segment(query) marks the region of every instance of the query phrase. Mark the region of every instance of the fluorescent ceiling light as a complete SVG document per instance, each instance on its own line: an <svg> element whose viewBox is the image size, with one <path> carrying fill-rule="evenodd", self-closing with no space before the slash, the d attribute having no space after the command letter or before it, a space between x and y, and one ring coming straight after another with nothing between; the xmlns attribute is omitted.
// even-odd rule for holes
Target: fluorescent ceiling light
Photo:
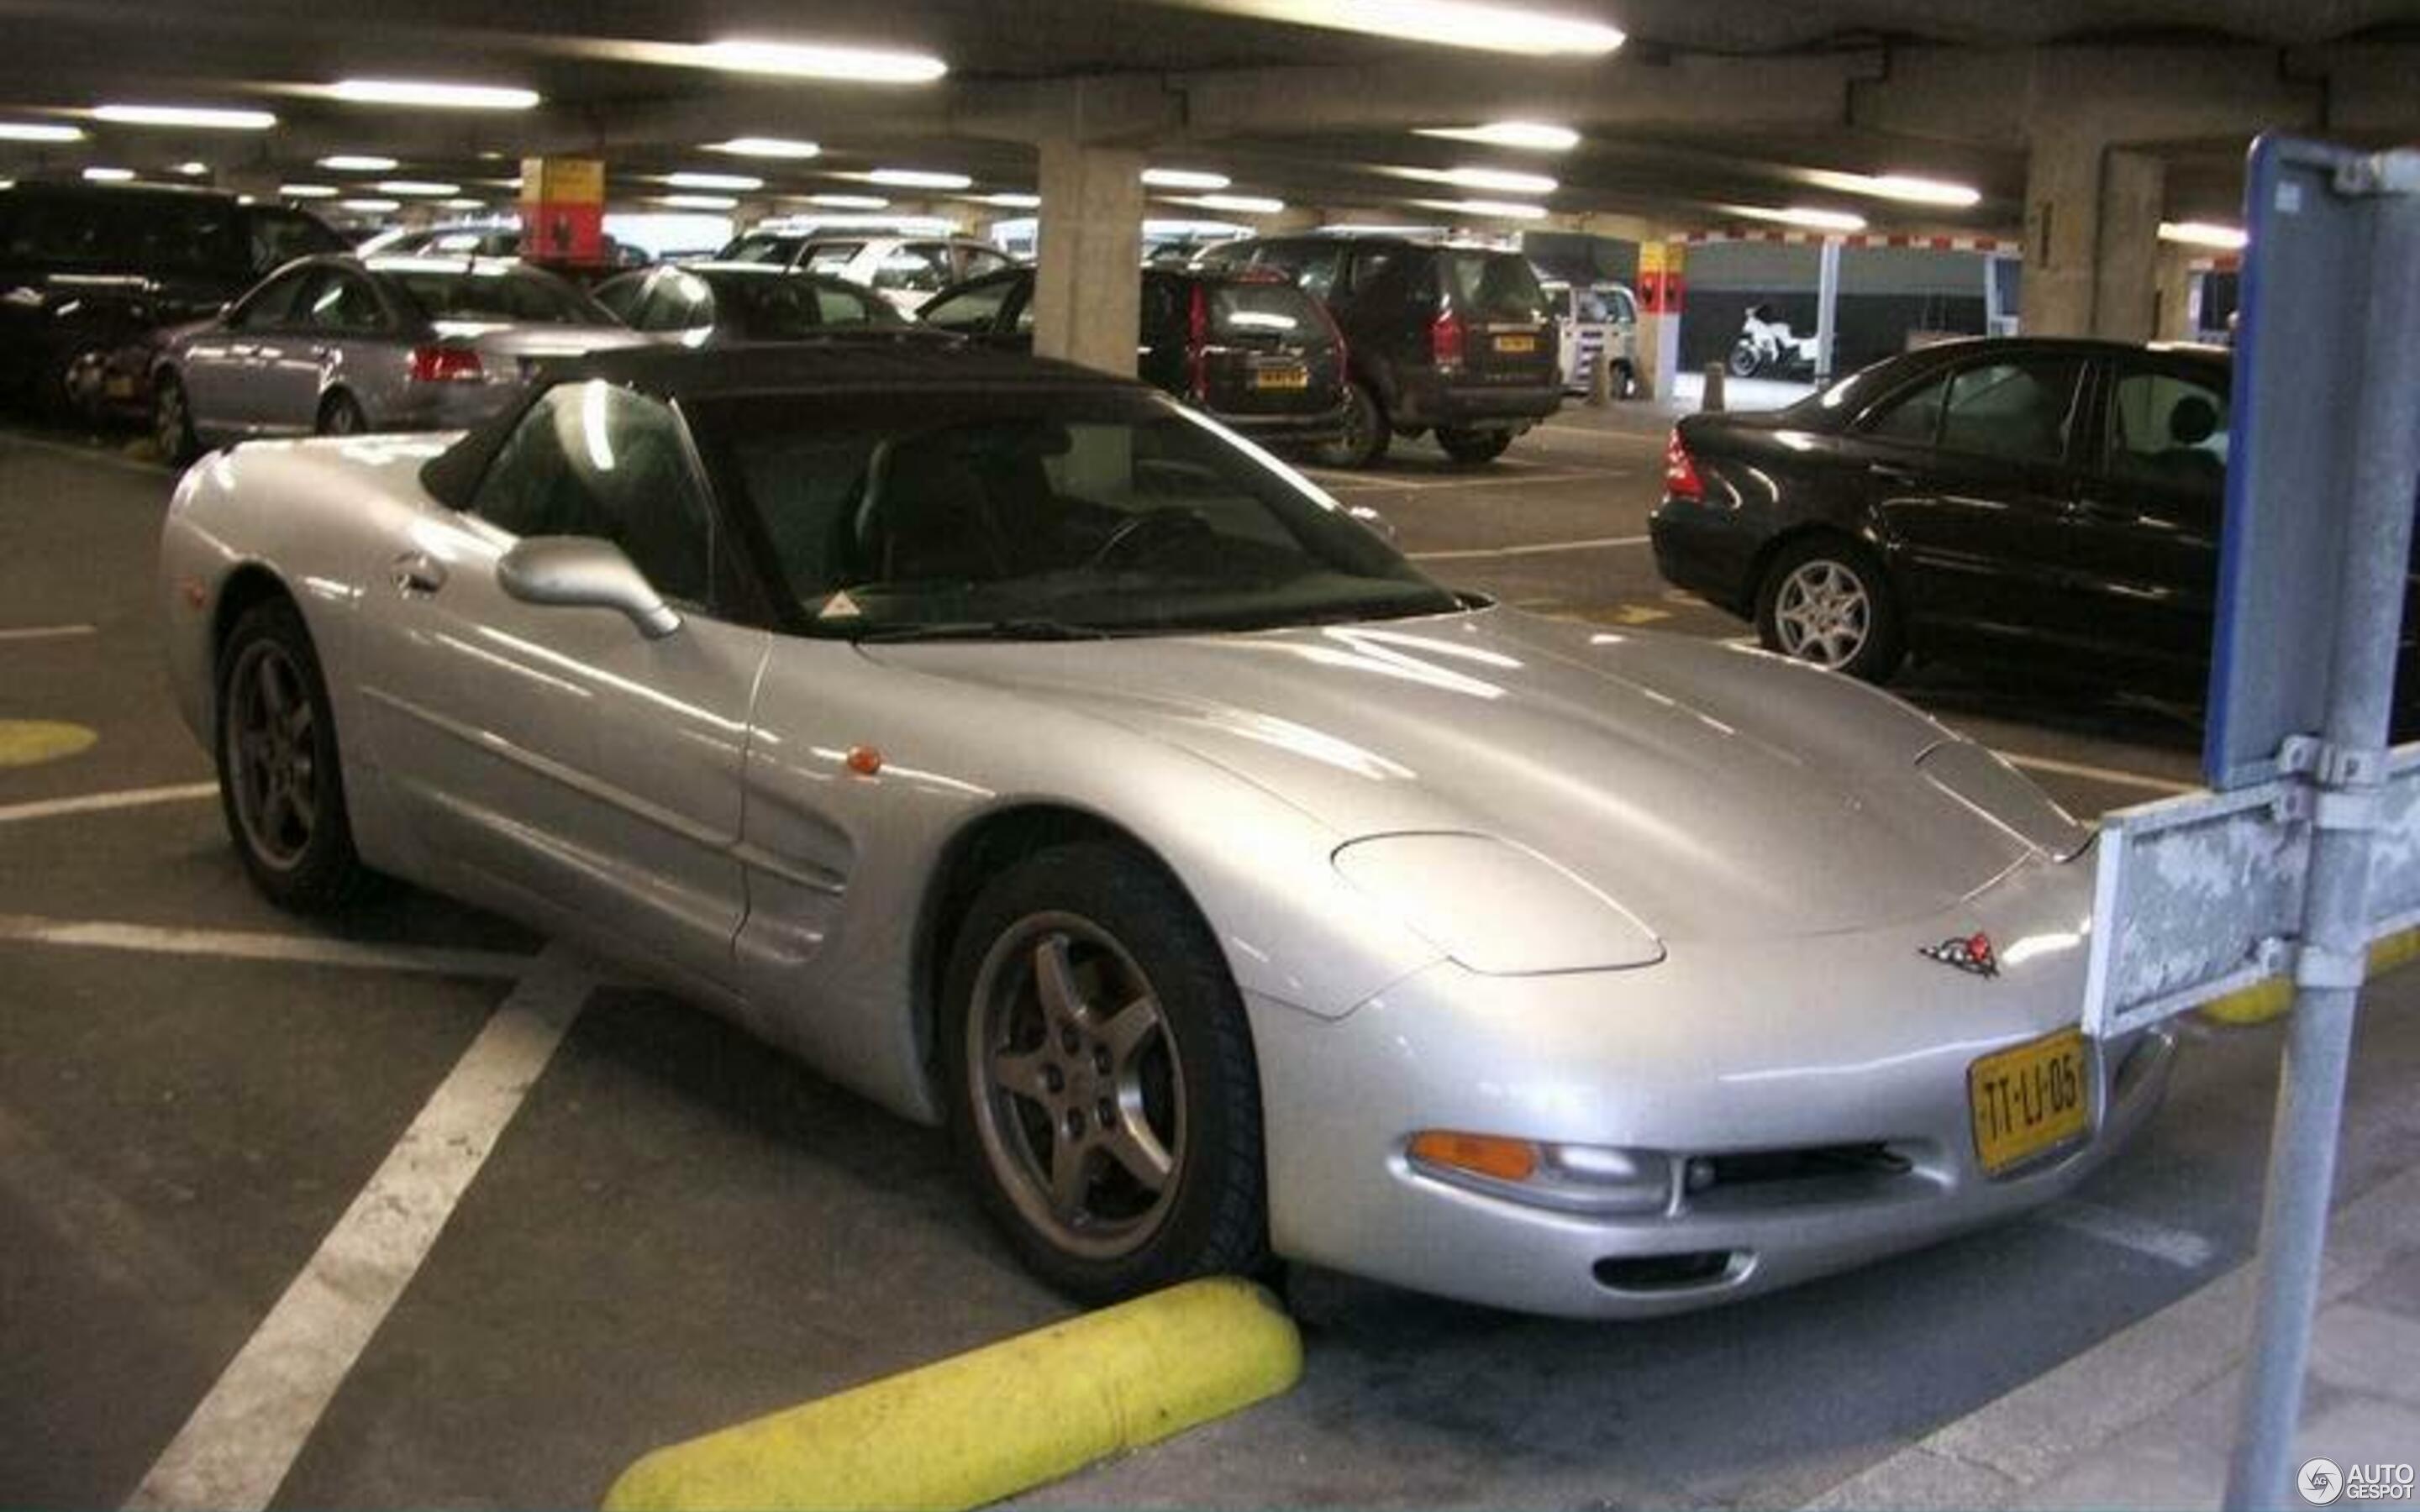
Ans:
<svg viewBox="0 0 2420 1512"><path fill-rule="evenodd" d="M0 192L15 188L16 182L13 178L0 178Z"/></svg>
<svg viewBox="0 0 2420 1512"><path fill-rule="evenodd" d="M2241 251L2249 243L2246 232L2240 227L2213 223L2194 222L2173 223L2163 222L2159 224L2157 235L2160 239L2184 245L2228 251Z"/></svg>
<svg viewBox="0 0 2420 1512"><path fill-rule="evenodd" d="M177 165L175 172L186 177L200 177L208 174L209 170L207 164L198 161L189 161Z"/></svg>
<svg viewBox="0 0 2420 1512"><path fill-rule="evenodd" d="M1388 167L1380 170L1393 177L1450 185L1459 188L1503 193L1538 195L1552 193L1559 187L1557 180L1547 176L1478 167L1458 167L1442 170L1415 167Z"/></svg>
<svg viewBox="0 0 2420 1512"><path fill-rule="evenodd" d="M957 173L890 168L878 168L860 176L872 182L892 187L955 191L970 188L972 181L969 176Z"/></svg>
<svg viewBox="0 0 2420 1512"><path fill-rule="evenodd" d="M1543 123L1519 121L1500 121L1471 127L1417 129L1415 134L1522 150L1568 151L1580 143L1579 133L1568 128Z"/></svg>
<svg viewBox="0 0 2420 1512"><path fill-rule="evenodd" d="M369 155L334 155L318 160L318 166L334 171L347 172L389 172L399 166L398 161L388 157Z"/></svg>
<svg viewBox="0 0 2420 1512"><path fill-rule="evenodd" d="M980 202L1001 208L1036 208L1042 204L1039 194L1015 192L1002 192L979 196Z"/></svg>
<svg viewBox="0 0 2420 1512"><path fill-rule="evenodd" d="M95 118L115 124L210 130L261 131L276 126L278 117L267 111L196 107L122 104L104 104L90 112Z"/></svg>
<svg viewBox="0 0 2420 1512"><path fill-rule="evenodd" d="M729 196L695 193L676 193L655 196L656 203L678 208L704 210L727 211L737 208L737 200Z"/></svg>
<svg viewBox="0 0 2420 1512"><path fill-rule="evenodd" d="M1513 6L1472 3L1468 0L1229 0L1220 8L1278 21L1454 47L1534 55L1604 55L1620 47L1625 39L1620 29L1590 19Z"/></svg>
<svg viewBox="0 0 2420 1512"><path fill-rule="evenodd" d="M81 129L70 125L49 123L0 122L0 141L60 143L81 140L85 134Z"/></svg>
<svg viewBox="0 0 2420 1512"><path fill-rule="evenodd" d="M831 208L854 210L875 210L887 208L891 203L889 199L879 196L839 193L819 193L804 196L807 203Z"/></svg>
<svg viewBox="0 0 2420 1512"><path fill-rule="evenodd" d="M1420 200L1413 202L1423 208L1437 209L1464 216L1496 219L1535 220L1544 218L1550 213L1545 207L1528 203L1479 199L1454 201L1439 200Z"/></svg>
<svg viewBox="0 0 2420 1512"><path fill-rule="evenodd" d="M769 159L799 160L812 159L821 154L819 144L811 141L744 135L708 146L708 149L737 156Z"/></svg>
<svg viewBox="0 0 2420 1512"><path fill-rule="evenodd" d="M517 111L534 108L542 98L534 91L518 87L460 85L438 82L380 79L347 79L329 86L328 95L354 103L385 104L418 108Z"/></svg>
<svg viewBox="0 0 2420 1512"><path fill-rule="evenodd" d="M367 213L379 213L391 212L400 208L400 203L393 199L372 197L368 198L349 198L340 201L342 208Z"/></svg>
<svg viewBox="0 0 2420 1512"><path fill-rule="evenodd" d="M486 202L477 198L464 197L455 197L440 201L442 208L458 210L484 210L487 207Z"/></svg>
<svg viewBox="0 0 2420 1512"><path fill-rule="evenodd" d="M88 181L99 182L123 182L132 180L136 176L132 170L120 167L97 165L85 168L82 172L82 177Z"/></svg>
<svg viewBox="0 0 2420 1512"><path fill-rule="evenodd" d="M760 190L765 186L762 177L744 175L681 171L661 176L661 181L683 189L746 192Z"/></svg>
<svg viewBox="0 0 2420 1512"><path fill-rule="evenodd" d="M1806 207L1770 208L1733 205L1722 205L1714 207L1724 214L1814 229L1852 232L1864 230L1868 224L1863 217L1851 213L1826 210Z"/></svg>
<svg viewBox="0 0 2420 1512"><path fill-rule="evenodd" d="M937 57L909 52L814 44L798 44L730 39L686 50L693 63L723 70L882 84L922 84L939 79L948 71L948 65Z"/></svg>
<svg viewBox="0 0 2420 1512"><path fill-rule="evenodd" d="M1980 191L1971 186L1915 176L1895 174L1872 176L1826 170L1809 170L1805 176L1809 182L1833 190L1896 201L1958 208L1970 208L1980 202Z"/></svg>
<svg viewBox="0 0 2420 1512"><path fill-rule="evenodd" d="M281 197L296 199L324 199L335 197L339 192L334 186L312 183L289 183L281 185L278 193Z"/></svg>
<svg viewBox="0 0 2420 1512"><path fill-rule="evenodd" d="M1149 186L1206 191L1220 191L1229 188L1232 182L1228 176L1212 172L1160 168L1146 168L1140 175L1141 182Z"/></svg>
<svg viewBox="0 0 2420 1512"><path fill-rule="evenodd" d="M1214 193L1182 199L1177 201L1221 212L1249 214L1275 214L1286 209L1285 202L1275 198L1247 195Z"/></svg>
<svg viewBox="0 0 2420 1512"><path fill-rule="evenodd" d="M418 197L450 196L459 193L460 186L455 183L404 179L380 180L373 186L383 194Z"/></svg>

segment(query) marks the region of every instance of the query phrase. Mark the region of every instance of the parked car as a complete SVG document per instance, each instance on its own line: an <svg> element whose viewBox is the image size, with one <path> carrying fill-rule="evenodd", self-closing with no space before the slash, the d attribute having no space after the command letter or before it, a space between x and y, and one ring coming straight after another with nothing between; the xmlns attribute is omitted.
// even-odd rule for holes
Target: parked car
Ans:
<svg viewBox="0 0 2420 1512"><path fill-rule="evenodd" d="M598 302L631 328L658 341L693 347L728 345L737 342L804 340L843 331L916 332L914 321L870 290L833 276L768 264L710 262L636 270L607 281L593 291Z"/></svg>
<svg viewBox="0 0 2420 1512"><path fill-rule="evenodd" d="M1559 331L1559 362L1566 393L1589 393L1596 364L1601 360L1609 362L1608 392L1616 400L1633 398L1637 391L1637 313L1635 296L1627 286L1614 281L1576 284L1549 278L1541 284L1557 315Z"/></svg>
<svg viewBox="0 0 2420 1512"><path fill-rule="evenodd" d="M487 221L454 223L413 228L395 227L380 232L361 243L356 251L362 256L442 256L497 258L517 258L522 251L522 236L518 224ZM608 236L600 238L606 266L628 270L647 266L651 259L644 249Z"/></svg>
<svg viewBox="0 0 2420 1512"><path fill-rule="evenodd" d="M1650 525L1662 575L1755 624L1765 647L1879 683L1909 654L2024 658L2041 666L2199 690L2210 658L2230 412L2230 362L2223 350L2075 340L1994 338L1947 342L1883 361L1786 409L1766 413L1709 413L1683 418L1668 442L1666 494Z"/></svg>
<svg viewBox="0 0 2420 1512"><path fill-rule="evenodd" d="M1289 445L1328 445L1342 434L1345 417L1343 345L1332 320L1318 302L1280 276L1247 277L1154 268L1141 272L1138 376L1255 439ZM921 312L924 324L1002 350L1032 351L1033 270L1019 267L997 272L939 294Z"/></svg>
<svg viewBox="0 0 2420 1512"><path fill-rule="evenodd" d="M157 328L213 315L271 270L296 256L344 250L346 241L314 216L280 206L241 204L231 194L163 186L29 182L0 190L0 390L31 409L94 419L116 409L140 410L150 397L144 380L152 352L149 334Z"/></svg>
<svg viewBox="0 0 2420 1512"><path fill-rule="evenodd" d="M1537 619L1437 585L1321 493L1144 385L1001 353L817 344L605 352L548 372L530 395L433 458L334 441L236 449L179 484L163 529L159 581L176 706L216 761L232 844L257 888L289 908L340 907L372 868L485 904L600 950L801 1056L839 1084L908 1119L947 1123L969 1180L1027 1264L1076 1296L1103 1300L1281 1256L1494 1305L1602 1318L1658 1315L1746 1297L2017 1215L2071 1191L2147 1122L2173 1057L2164 1028L2083 1036L2091 835L1987 749L1859 683L1713 642Z"/></svg>
<svg viewBox="0 0 2420 1512"><path fill-rule="evenodd" d="M721 261L773 264L835 275L876 291L904 313L915 314L933 294L949 285L1013 266L1013 259L989 243L967 238L847 235L759 229L737 237L718 255Z"/></svg>
<svg viewBox="0 0 2420 1512"><path fill-rule="evenodd" d="M463 427L507 405L541 360L641 340L579 289L551 273L515 262L452 258L374 258L331 255L301 259L280 270L215 319L181 331L167 341L149 377L154 436L164 457L182 461L206 446L257 437Z"/></svg>
<svg viewBox="0 0 2420 1512"><path fill-rule="evenodd" d="M1342 330L1349 351L1348 415L1336 459L1348 466L1370 466L1384 456L1392 436L1413 437L1433 428L1441 448L1458 462L1485 462L1502 454L1515 437L1559 408L1561 400L1554 312L1528 262L1515 253L1379 236L1305 236L1235 241L1203 253L1195 265L1212 270L1276 269L1325 303Z"/></svg>

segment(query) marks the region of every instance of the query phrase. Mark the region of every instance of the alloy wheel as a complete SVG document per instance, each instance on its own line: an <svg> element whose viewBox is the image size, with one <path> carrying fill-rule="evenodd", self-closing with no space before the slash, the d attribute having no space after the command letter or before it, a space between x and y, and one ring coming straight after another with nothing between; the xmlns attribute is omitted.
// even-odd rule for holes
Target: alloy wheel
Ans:
<svg viewBox="0 0 2420 1512"><path fill-rule="evenodd" d="M170 379L163 382L157 393L154 407L154 440L163 457L172 461L178 459L185 450L188 428L187 400L180 384Z"/></svg>
<svg viewBox="0 0 2420 1512"><path fill-rule="evenodd" d="M1775 603L1774 621L1783 653L1831 669L1840 669L1854 660L1870 638L1873 616L1872 598L1864 581L1851 567L1836 560L1819 557L1798 565L1783 581Z"/></svg>
<svg viewBox="0 0 2420 1512"><path fill-rule="evenodd" d="M248 845L262 864L278 871L290 870L302 860L319 819L319 788L313 705L302 670L282 646L259 640L244 647L227 680L228 707L225 736L235 813Z"/></svg>

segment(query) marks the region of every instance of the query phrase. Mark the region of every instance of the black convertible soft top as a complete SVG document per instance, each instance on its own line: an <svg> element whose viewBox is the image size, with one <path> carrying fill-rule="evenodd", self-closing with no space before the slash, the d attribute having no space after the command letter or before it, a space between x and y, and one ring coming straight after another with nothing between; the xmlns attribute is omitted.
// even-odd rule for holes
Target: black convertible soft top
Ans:
<svg viewBox="0 0 2420 1512"><path fill-rule="evenodd" d="M530 405L556 384L599 380L631 388L672 403L783 393L878 396L960 392L1067 391L1155 393L1144 385L1065 363L974 347L912 329L876 329L796 342L701 350L665 347L616 347L545 365L518 400L423 466L419 480L431 496L453 508L466 508L480 479Z"/></svg>

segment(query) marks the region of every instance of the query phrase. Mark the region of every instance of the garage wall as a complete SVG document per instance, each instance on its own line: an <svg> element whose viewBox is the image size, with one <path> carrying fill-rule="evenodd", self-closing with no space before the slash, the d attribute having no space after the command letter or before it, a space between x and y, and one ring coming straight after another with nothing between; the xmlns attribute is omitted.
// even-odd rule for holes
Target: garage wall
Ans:
<svg viewBox="0 0 2420 1512"><path fill-rule="evenodd" d="M1836 370L1846 372L1902 350L1911 331L1983 334L1985 328L1984 279L1988 258L1981 254L1898 248L1846 248L1841 255L1841 292L1837 313ZM1735 340L1747 307L1759 302L1772 303L1798 332L1811 333L1816 326L1820 249L1812 244L1712 242L1690 247L1687 261L1687 291L1681 335L1681 363L1691 369L1723 359Z"/></svg>

